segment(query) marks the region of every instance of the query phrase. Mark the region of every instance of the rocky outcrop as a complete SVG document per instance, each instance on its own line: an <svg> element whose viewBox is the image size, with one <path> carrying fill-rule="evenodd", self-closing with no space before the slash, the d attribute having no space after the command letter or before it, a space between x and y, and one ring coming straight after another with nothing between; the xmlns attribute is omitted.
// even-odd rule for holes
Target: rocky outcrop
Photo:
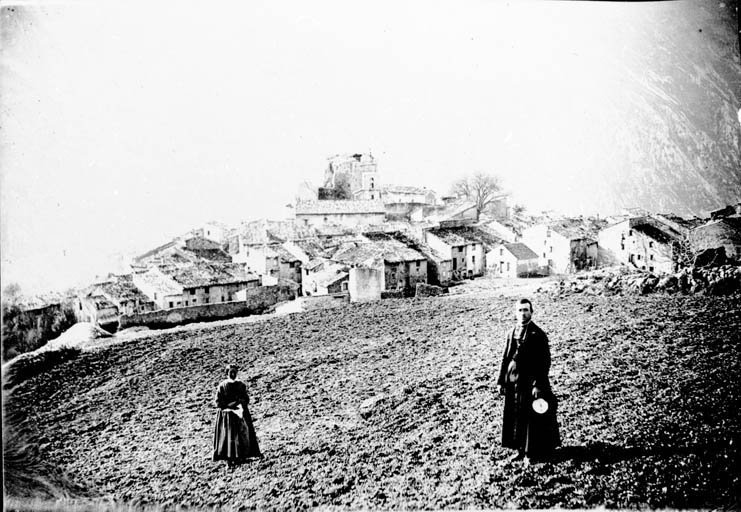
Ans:
<svg viewBox="0 0 741 512"><path fill-rule="evenodd" d="M721 295L741 294L741 265L724 265L715 267L690 267L673 274L657 275L624 267L602 270L578 275L540 287L539 292L560 295L576 293L608 295L615 294L630 294L671 293Z"/></svg>

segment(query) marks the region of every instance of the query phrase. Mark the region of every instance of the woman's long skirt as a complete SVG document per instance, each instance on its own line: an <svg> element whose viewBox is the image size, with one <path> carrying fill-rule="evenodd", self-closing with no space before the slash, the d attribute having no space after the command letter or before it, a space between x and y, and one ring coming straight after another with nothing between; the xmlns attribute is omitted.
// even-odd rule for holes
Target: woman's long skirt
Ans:
<svg viewBox="0 0 741 512"><path fill-rule="evenodd" d="M227 410L218 410L215 420L213 442L214 448L212 461L225 460L235 462L242 462L248 458L261 456L254 427L248 410L244 408L243 418Z"/></svg>

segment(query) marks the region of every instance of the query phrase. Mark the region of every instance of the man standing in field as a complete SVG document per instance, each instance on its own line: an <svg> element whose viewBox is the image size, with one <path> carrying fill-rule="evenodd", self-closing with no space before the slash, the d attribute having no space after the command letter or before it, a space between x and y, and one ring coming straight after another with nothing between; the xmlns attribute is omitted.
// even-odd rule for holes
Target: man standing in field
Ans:
<svg viewBox="0 0 741 512"><path fill-rule="evenodd" d="M508 332L497 384L498 393L505 396L502 429L502 446L517 450L511 460L525 458L526 464L533 460L542 460L552 453L555 448L560 445L560 437L556 415L556 400L551 390L548 374L551 362L549 345L547 336L532 320L533 307L529 299L520 299L515 306L516 326Z"/></svg>

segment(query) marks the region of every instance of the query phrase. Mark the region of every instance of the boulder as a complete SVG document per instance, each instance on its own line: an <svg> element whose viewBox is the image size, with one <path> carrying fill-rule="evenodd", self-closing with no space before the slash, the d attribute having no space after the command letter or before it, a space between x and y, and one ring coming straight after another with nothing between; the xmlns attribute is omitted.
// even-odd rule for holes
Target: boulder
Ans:
<svg viewBox="0 0 741 512"><path fill-rule="evenodd" d="M448 291L447 289L438 286L421 283L417 283L415 293L415 297L425 297L438 296L447 293Z"/></svg>

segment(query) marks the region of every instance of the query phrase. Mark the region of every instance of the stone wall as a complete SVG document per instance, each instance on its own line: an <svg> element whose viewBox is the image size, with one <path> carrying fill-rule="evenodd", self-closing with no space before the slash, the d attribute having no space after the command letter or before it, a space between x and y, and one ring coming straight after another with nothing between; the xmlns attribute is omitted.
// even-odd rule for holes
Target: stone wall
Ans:
<svg viewBox="0 0 741 512"><path fill-rule="evenodd" d="M301 304L301 310L306 311L319 310L331 308L343 305L349 302L351 296L347 293L341 293L339 294L334 294L302 297L298 299Z"/></svg>
<svg viewBox="0 0 741 512"><path fill-rule="evenodd" d="M243 301L236 301L168 309L134 315L121 315L120 320L120 329L135 326L147 326L151 328L162 328L194 322L217 320L263 313L271 306L282 301L295 299L296 295L290 287L280 286L265 286L248 292L247 299Z"/></svg>

